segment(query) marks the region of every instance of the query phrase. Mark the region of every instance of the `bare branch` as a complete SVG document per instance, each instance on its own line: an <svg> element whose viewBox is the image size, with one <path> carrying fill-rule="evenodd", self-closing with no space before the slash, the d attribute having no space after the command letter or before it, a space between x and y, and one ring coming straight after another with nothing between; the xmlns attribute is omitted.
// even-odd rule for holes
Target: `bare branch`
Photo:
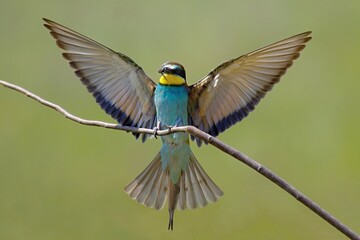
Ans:
<svg viewBox="0 0 360 240"><path fill-rule="evenodd" d="M161 130L157 131L157 135L161 136L177 132L186 132L212 145L236 159L242 162L268 179L290 194L296 199L345 235L351 239L355 239L359 240L360 236L358 234L342 223L329 213L286 181L264 166L242 153L212 136L192 126L183 126L179 127L175 127L165 130ZM59 112L67 118L80 124L101 127L135 133L141 133L154 134L154 130L151 129L139 128L124 126L99 121L87 120L74 116L61 107L55 104L45 100L21 87L0 80L1 85L19 92L37 101L42 104Z"/></svg>

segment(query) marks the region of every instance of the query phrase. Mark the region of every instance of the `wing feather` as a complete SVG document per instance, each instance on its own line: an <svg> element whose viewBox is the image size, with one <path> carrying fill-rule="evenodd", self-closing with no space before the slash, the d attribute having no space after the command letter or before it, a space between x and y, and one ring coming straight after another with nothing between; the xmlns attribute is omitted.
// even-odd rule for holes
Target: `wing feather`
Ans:
<svg viewBox="0 0 360 240"><path fill-rule="evenodd" d="M210 134L216 136L244 118L249 114L266 94L280 79L280 78L299 56L301 51L305 48L305 43L309 41L311 32L305 32L275 43L219 65L200 81L190 87L188 112L189 110L189 123ZM201 140L196 139L198 145L201 146Z"/></svg>
<svg viewBox="0 0 360 240"><path fill-rule="evenodd" d="M68 60L71 67L75 69L75 74L80 78L82 82L93 95L103 110L117 120L119 124L136 127L144 127L153 128L156 121L156 112L153 97L156 85L134 61L125 55L120 53L115 52L99 43L57 23L44 18L45 23L44 26L50 30L50 34L56 39L56 43L60 48L64 50L63 57ZM145 141L147 136L143 135L142 140ZM138 138L140 134L134 134Z"/></svg>

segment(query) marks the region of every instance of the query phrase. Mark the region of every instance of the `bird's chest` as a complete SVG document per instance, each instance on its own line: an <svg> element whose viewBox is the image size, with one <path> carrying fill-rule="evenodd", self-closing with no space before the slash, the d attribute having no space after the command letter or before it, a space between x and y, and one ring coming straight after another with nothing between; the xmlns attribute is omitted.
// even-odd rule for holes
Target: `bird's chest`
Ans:
<svg viewBox="0 0 360 240"><path fill-rule="evenodd" d="M170 86L158 85L155 91L155 104L157 115L157 120L161 122L162 125L168 125L173 126L175 125L180 126L188 124L188 108L187 110L188 102L188 92L185 86Z"/></svg>

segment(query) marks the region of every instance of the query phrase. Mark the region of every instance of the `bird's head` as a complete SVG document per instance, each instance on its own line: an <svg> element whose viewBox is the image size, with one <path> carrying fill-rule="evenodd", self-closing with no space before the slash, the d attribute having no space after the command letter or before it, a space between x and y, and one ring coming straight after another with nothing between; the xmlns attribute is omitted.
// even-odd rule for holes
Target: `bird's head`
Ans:
<svg viewBox="0 0 360 240"><path fill-rule="evenodd" d="M167 62L163 64L162 64L158 72L162 75L159 81L161 85L184 85L186 82L186 75L184 67L181 64L173 62Z"/></svg>

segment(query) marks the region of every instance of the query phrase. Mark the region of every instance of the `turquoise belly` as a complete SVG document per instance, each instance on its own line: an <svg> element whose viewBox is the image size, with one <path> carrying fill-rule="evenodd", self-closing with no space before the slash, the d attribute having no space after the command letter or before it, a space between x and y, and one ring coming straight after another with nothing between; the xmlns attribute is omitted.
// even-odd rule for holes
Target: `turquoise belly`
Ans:
<svg viewBox="0 0 360 240"><path fill-rule="evenodd" d="M188 94L186 86L168 86L158 85L155 92L155 103L157 114L157 120L161 122L162 125L175 126L173 125L181 126L188 125L188 112L187 108L188 102ZM188 139L188 134L184 133L178 133L169 135L162 138L164 142L169 142L178 143L183 142Z"/></svg>

